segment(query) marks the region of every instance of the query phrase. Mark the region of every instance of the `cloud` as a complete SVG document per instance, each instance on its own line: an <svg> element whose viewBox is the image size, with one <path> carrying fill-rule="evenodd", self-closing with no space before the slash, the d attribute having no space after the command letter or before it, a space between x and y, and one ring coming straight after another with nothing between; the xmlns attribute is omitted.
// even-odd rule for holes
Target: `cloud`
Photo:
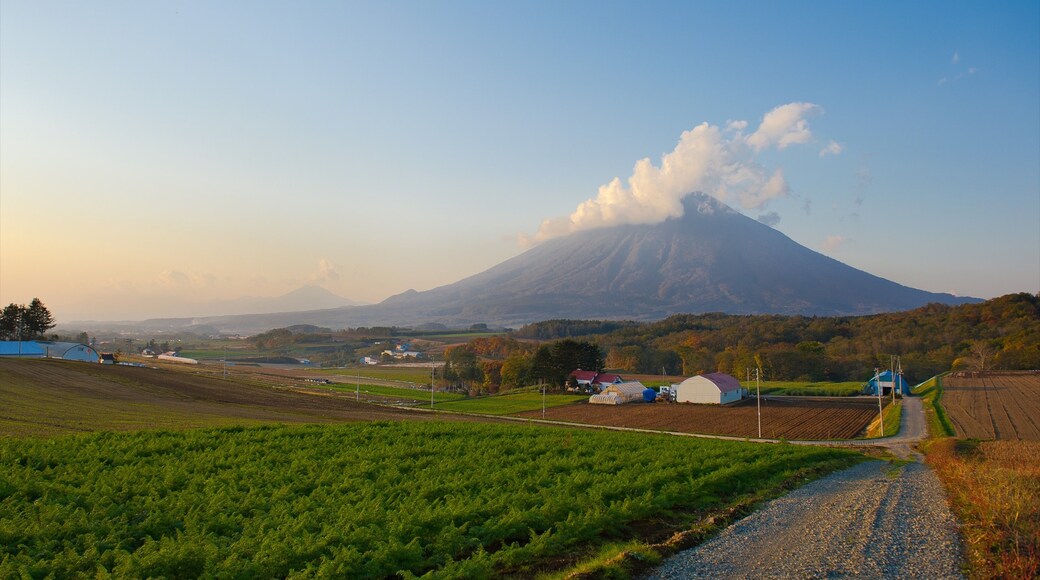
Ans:
<svg viewBox="0 0 1040 580"><path fill-rule="evenodd" d="M318 272L311 274L308 278L308 282L314 284L319 284L338 280L340 276L338 269L331 261L325 258L321 258L318 262Z"/></svg>
<svg viewBox="0 0 1040 580"><path fill-rule="evenodd" d="M806 118L823 110L813 103L791 103L777 107L765 115L756 130L748 136L743 132L750 125L745 121L729 121L724 128L704 122L682 133L674 150L662 156L659 166L647 158L637 161L626 183L617 177L599 188L596 196L581 203L570 215L544 220L535 236L519 236L521 244L527 245L581 230L624 224L656 223L683 214L682 198L693 192L703 192L729 204L738 204L745 209L757 209L774 199L785 197L790 193L781 168L771 170L756 161L757 154L771 148L782 150L791 145L809 142L813 137Z"/></svg>
<svg viewBox="0 0 1040 580"><path fill-rule="evenodd" d="M824 157L827 155L839 155L843 150L843 146L832 139L824 148L820 150L819 155L820 157Z"/></svg>
<svg viewBox="0 0 1040 580"><path fill-rule="evenodd" d="M838 235L828 235L821 244L822 249L826 251L832 251L844 244L847 240L844 236Z"/></svg>
<svg viewBox="0 0 1040 580"><path fill-rule="evenodd" d="M812 135L809 129L806 117L822 111L819 106L811 103L790 103L776 108L765 115L762 122L757 130L747 138L747 143L758 152L773 145L782 150L793 144L804 144L811 140Z"/></svg>
<svg viewBox="0 0 1040 580"><path fill-rule="evenodd" d="M955 64L959 63L960 59L959 51L955 51L951 59L951 64Z"/></svg>
<svg viewBox="0 0 1040 580"><path fill-rule="evenodd" d="M765 213L758 216L757 220L761 223L768 226L773 227L777 226L781 222L781 218L778 213L774 211L774 212Z"/></svg>
<svg viewBox="0 0 1040 580"><path fill-rule="evenodd" d="M157 285L162 288L178 290L209 288L214 286L217 278L212 274L207 273L185 272L173 270L166 270L159 273L157 277Z"/></svg>

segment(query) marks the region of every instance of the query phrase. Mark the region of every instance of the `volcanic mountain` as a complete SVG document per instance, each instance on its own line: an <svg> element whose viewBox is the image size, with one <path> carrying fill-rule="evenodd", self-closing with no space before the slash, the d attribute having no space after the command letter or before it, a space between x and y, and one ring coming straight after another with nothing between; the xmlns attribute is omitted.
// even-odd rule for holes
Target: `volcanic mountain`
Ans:
<svg viewBox="0 0 1040 580"><path fill-rule="evenodd" d="M549 241L481 273L452 284L423 292L409 291L389 298L373 308L409 312L413 320L451 322L481 321L512 324L554 318L595 319L657 319L676 313L720 312L746 314L858 315L911 309L932 302L956 304L977 300L915 289L866 273L800 245L780 232L743 215L711 197L693 193L684 199L684 216L653 225L626 225L583 231Z"/></svg>
<svg viewBox="0 0 1040 580"><path fill-rule="evenodd" d="M747 217L709 196L693 193L684 199L684 215L657 224L616 226L578 232L546 242L485 271L452 284L421 292L410 290L374 305L295 312L144 321L157 328L171 326L249 333L297 324L310 324L334 328L381 325L414 326L432 322L457 327L480 323L509 326L554 318L652 320L678 313L722 312L736 314L859 315L912 309L932 302L958 304L979 300L917 290L864 272L804 247L772 228Z"/></svg>

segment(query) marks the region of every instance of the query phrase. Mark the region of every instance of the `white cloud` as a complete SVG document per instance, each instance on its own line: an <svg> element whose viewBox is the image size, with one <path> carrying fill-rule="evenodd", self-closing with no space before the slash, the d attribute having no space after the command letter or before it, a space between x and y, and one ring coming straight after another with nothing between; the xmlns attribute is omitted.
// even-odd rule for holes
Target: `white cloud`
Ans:
<svg viewBox="0 0 1040 580"><path fill-rule="evenodd" d="M320 258L318 262L318 271L310 275L308 279L308 283L319 284L338 280L340 276L338 269L331 261L325 258Z"/></svg>
<svg viewBox="0 0 1040 580"><path fill-rule="evenodd" d="M847 241L846 237L839 235L828 235L821 244L822 249L826 251L832 251L842 245Z"/></svg>
<svg viewBox="0 0 1040 580"><path fill-rule="evenodd" d="M959 63L960 59L959 51L955 51L951 59L951 63L955 64Z"/></svg>
<svg viewBox="0 0 1040 580"><path fill-rule="evenodd" d="M805 117L823 110L813 103L792 103L778 107L767 113L754 133L745 136L743 132L748 126L747 121L728 121L725 129L704 122L682 133L676 148L662 156L659 166L647 158L637 161L626 183L617 177L599 188L596 196L583 202L568 216L544 220L534 237L518 236L524 245L582 230L615 225L656 223L683 214L682 198L693 192L704 192L726 203L737 203L746 210L760 208L771 200L788 196L789 188L781 169L770 170L756 161L758 152L771 148L782 150L790 145L809 142L813 137Z"/></svg>
<svg viewBox="0 0 1040 580"><path fill-rule="evenodd" d="M820 150L819 155L820 157L824 157L827 155L839 155L843 150L843 146L832 139L824 148Z"/></svg>
<svg viewBox="0 0 1040 580"><path fill-rule="evenodd" d="M747 142L755 151L760 151L771 146L776 146L780 151L793 144L801 144L809 142L812 137L806 117L822 111L819 106L811 103L790 103L776 108L765 115L762 122L754 133L747 137Z"/></svg>

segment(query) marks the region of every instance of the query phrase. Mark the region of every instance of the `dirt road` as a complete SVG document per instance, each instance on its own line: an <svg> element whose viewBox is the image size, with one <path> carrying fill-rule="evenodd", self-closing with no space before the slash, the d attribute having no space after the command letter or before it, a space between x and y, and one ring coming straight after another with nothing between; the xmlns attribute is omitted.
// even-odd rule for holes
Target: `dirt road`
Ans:
<svg viewBox="0 0 1040 580"><path fill-rule="evenodd" d="M815 578L830 577L909 578L960 578L960 541L957 523L949 510L941 484L911 446L925 436L925 419L920 399L906 397L900 434L880 442L900 456L914 459L900 466L874 460L831 475L766 504L765 508L736 523L708 542L674 556L645 578Z"/></svg>

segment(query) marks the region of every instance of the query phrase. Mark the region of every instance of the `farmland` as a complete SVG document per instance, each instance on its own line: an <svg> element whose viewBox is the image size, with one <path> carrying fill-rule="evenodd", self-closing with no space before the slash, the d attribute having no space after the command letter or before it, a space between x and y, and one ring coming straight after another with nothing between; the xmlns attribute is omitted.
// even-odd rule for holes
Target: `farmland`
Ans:
<svg viewBox="0 0 1040 580"><path fill-rule="evenodd" d="M630 404L618 406L579 404L553 408L546 411L546 418L588 424L743 437L758 437L757 409L753 399L739 404L722 406L683 404ZM846 439L857 437L878 414L877 401L872 398L860 398L835 401L806 398L772 398L762 398L762 437L801 440ZM540 411L519 414L530 417L542 416Z"/></svg>
<svg viewBox="0 0 1040 580"><path fill-rule="evenodd" d="M942 403L959 437L983 439L995 439L1040 441L1040 372L990 372L978 373L960 372L943 377L943 394Z"/></svg>
<svg viewBox="0 0 1040 580"><path fill-rule="evenodd" d="M528 392L469 399L462 399L436 406L437 409L458 412L504 415L536 410L540 413L543 403L543 397L540 393ZM544 397L544 403L547 408L570 404L589 399L586 395L549 394Z"/></svg>
<svg viewBox="0 0 1040 580"><path fill-rule="evenodd" d="M431 419L427 414L354 403L351 396L317 396L289 390L286 386L273 387L256 384L253 375L228 380L184 371L97 365L54 360L0 359L0 436L38 436L98 430L173 429L225 425L250 425L262 422L325 422L404 419Z"/></svg>
<svg viewBox="0 0 1040 580"><path fill-rule="evenodd" d="M774 446L526 426L429 422L378 422L325 425L239 427L170 432L103 433L44 439L2 439L0 447L0 576L241 577L329 576L358 578L435 573L444 577L531 576L539 570L569 566L610 542L631 540L650 528L658 535L683 528L713 512L775 494L795 481L859 461L859 455L841 450L795 446Z"/></svg>

